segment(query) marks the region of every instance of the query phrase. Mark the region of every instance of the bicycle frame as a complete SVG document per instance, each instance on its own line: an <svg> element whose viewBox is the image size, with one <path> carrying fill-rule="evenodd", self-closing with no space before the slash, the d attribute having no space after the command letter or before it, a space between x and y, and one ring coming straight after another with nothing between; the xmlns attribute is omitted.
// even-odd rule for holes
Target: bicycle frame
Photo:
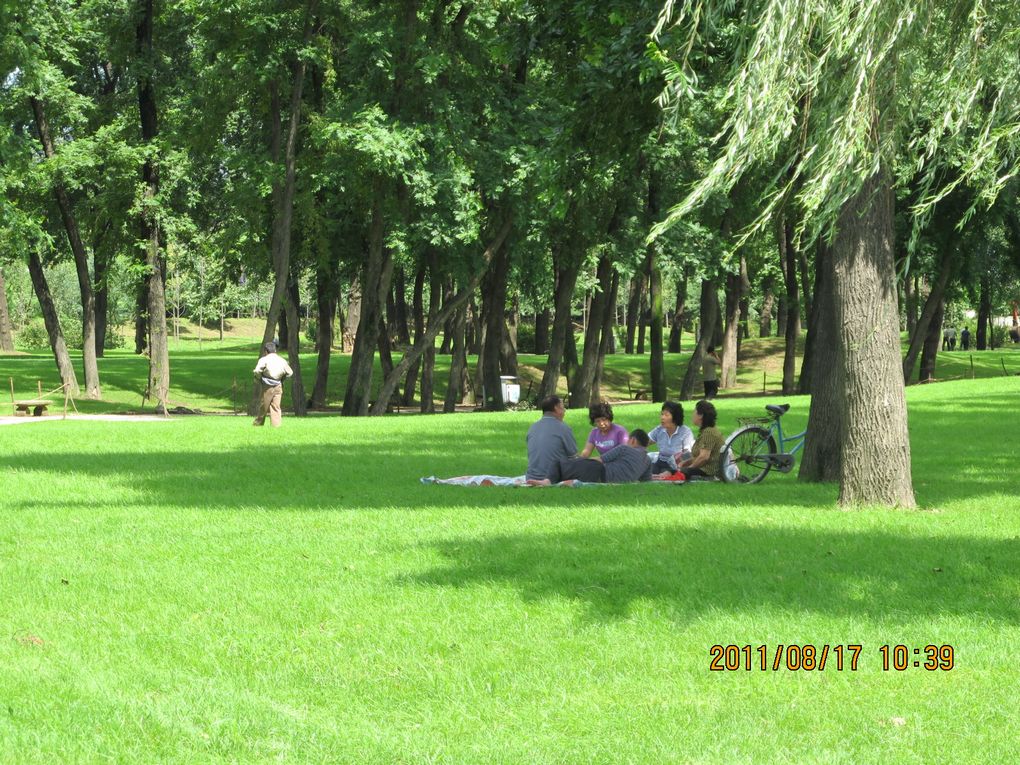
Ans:
<svg viewBox="0 0 1020 765"><path fill-rule="evenodd" d="M806 429L799 433L789 436L785 435L782 425L782 416L774 418L769 427L769 431L776 436L778 453L796 455L803 448L806 435ZM786 446L787 442L797 442L787 451Z"/></svg>

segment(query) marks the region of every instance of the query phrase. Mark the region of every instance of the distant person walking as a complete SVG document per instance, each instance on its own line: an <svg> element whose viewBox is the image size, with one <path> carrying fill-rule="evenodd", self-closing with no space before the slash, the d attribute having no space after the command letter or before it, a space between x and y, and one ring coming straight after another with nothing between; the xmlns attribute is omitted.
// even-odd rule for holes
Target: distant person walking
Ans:
<svg viewBox="0 0 1020 765"><path fill-rule="evenodd" d="M963 351L968 351L970 347L970 334L969 327L965 326L960 333L961 346Z"/></svg>
<svg viewBox="0 0 1020 765"><path fill-rule="evenodd" d="M707 399L712 399L718 394L719 386L718 371L722 361L711 344L707 348L702 361L703 380L705 397Z"/></svg>
<svg viewBox="0 0 1020 765"><path fill-rule="evenodd" d="M293 371L287 362L276 353L276 343L268 342L263 345L263 354L253 371L258 383L262 387L259 411L253 423L256 426L263 426L268 413L272 427L280 427L282 418L281 402L282 398L283 380L293 375Z"/></svg>
<svg viewBox="0 0 1020 765"><path fill-rule="evenodd" d="M949 331L948 327L943 329L942 350L947 352L949 349Z"/></svg>
<svg viewBox="0 0 1020 765"><path fill-rule="evenodd" d="M957 334L955 327L948 327L949 351L955 351L956 347Z"/></svg>
<svg viewBox="0 0 1020 765"><path fill-rule="evenodd" d="M528 467L526 473L526 480L540 480L549 478L559 460L576 456L578 451L574 434L570 427L564 423L565 407L561 398L552 394L540 402L542 417L529 428L527 435Z"/></svg>

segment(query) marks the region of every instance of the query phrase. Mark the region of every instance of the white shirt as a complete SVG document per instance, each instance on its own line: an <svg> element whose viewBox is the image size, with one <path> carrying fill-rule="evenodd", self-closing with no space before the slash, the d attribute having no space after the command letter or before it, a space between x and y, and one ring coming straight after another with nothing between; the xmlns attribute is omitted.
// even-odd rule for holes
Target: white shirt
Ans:
<svg viewBox="0 0 1020 765"><path fill-rule="evenodd" d="M254 374L262 377L262 380L268 385L280 385L284 379L293 375L293 371L287 362L282 357L275 353L272 353L260 358L257 365L254 370Z"/></svg>

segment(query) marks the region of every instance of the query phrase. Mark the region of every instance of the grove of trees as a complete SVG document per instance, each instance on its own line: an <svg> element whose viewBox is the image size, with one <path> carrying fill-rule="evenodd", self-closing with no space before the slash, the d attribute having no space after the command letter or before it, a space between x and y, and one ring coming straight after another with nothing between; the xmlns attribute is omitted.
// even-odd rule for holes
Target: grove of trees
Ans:
<svg viewBox="0 0 1020 765"><path fill-rule="evenodd" d="M11 325L27 313L2 282L31 284L62 381L89 398L102 396L98 359L110 344L111 323L134 322L134 349L150 359L146 396L165 408L172 373L167 344L183 311L200 322L251 313L264 319L264 340L279 338L295 371L292 406L298 414L326 405L331 354L338 345L352 354L341 407L344 415L379 414L395 398L435 411L435 348L452 356L444 412L476 394L487 409L503 409L500 375L515 374L519 350L547 355L539 396L567 387L574 408L598 399L607 353L648 353L651 398L664 401L668 383L689 399L708 344L721 348L723 388L734 380L742 340L755 335L784 337L783 391L813 393L802 480L839 480L843 503L913 504L904 384L932 373L948 306L976 306L975 346L988 348L993 316L1019 297L1020 249L1017 166L1020 61L1012 32L1020 2L749 0L542 0L0 0L0 348L11 349ZM684 379L665 380L663 353L679 351L684 327L699 330ZM298 354L307 321L313 321L316 368L302 370ZM71 338L82 350L80 371L67 350ZM797 341L806 328L806 348L799 369ZM372 381L377 357L385 379Z"/></svg>

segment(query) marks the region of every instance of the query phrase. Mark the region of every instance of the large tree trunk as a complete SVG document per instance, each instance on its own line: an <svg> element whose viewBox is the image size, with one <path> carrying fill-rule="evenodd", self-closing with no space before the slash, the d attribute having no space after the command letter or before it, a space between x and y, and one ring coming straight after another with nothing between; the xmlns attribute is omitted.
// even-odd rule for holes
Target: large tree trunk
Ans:
<svg viewBox="0 0 1020 765"><path fill-rule="evenodd" d="M980 285L979 306L978 311L976 331L976 350L981 351L988 349L989 345L988 343L989 339L988 330L991 318L991 284L990 277L986 274L981 277Z"/></svg>
<svg viewBox="0 0 1020 765"><path fill-rule="evenodd" d="M830 322L830 326L823 328L818 327L823 318L819 310L820 304L824 303L828 311L832 310L832 295L828 294L823 301L822 296L822 288L827 282L831 285L831 277L824 269L831 269L831 255L823 240L819 240L816 245L815 264L814 297L811 311L807 317L807 332L798 387L799 394L808 394L812 392L814 373L827 374L833 363L826 355L826 367L817 367L814 362L816 352L827 354L832 350L834 329L831 325L832 319L830 315L824 319ZM828 348L819 349L819 334L824 331Z"/></svg>
<svg viewBox="0 0 1020 765"><path fill-rule="evenodd" d="M467 376L466 333L467 315L467 304L455 311L450 331L451 345L451 363L447 390L443 408L444 413L453 413L457 404L462 402L469 383Z"/></svg>
<svg viewBox="0 0 1020 765"><path fill-rule="evenodd" d="M141 238L145 245L148 292L147 298L149 367L146 398L155 399L157 411L166 412L170 378L166 322L165 286L165 265L161 250L159 227L155 207L159 189L159 170L152 148L158 134L157 109L151 75L145 74L139 79L138 88L142 141L149 149L142 171L143 197L141 220ZM153 62L152 39L154 17L153 0L141 0L142 18L137 29L137 50L140 58Z"/></svg>
<svg viewBox="0 0 1020 765"><path fill-rule="evenodd" d="M288 360L293 372L290 381L294 414L298 416L305 416L307 412L307 400L300 367L300 310L298 282L296 278L290 282L284 308L287 317L288 337L287 342Z"/></svg>
<svg viewBox="0 0 1020 765"><path fill-rule="evenodd" d="M955 251L947 247L944 251L940 260L938 274L931 288L920 317L915 323L914 330L910 336L910 340L907 352L902 362L902 371L904 382L909 383L917 357L921 350L922 343L926 346L929 333L929 326L937 315L939 310L944 310L944 295L951 276ZM941 328L941 317L937 323ZM935 360L932 359L932 368ZM925 376L918 379L927 379Z"/></svg>
<svg viewBox="0 0 1020 765"><path fill-rule="evenodd" d="M805 319L810 315L812 308L812 301L813 289L810 281L809 264L806 250L802 247L798 247L795 251L800 276L799 289L800 300L804 311L803 315Z"/></svg>
<svg viewBox="0 0 1020 765"><path fill-rule="evenodd" d="M58 316L38 253L32 248L29 255L29 269L33 287L39 302L51 347L62 383L71 395L77 396L80 392L73 365L70 359L60 326Z"/></svg>
<svg viewBox="0 0 1020 765"><path fill-rule="evenodd" d="M413 287L412 302L413 300L412 317L414 324L414 340L416 341L423 335L425 327L424 306L424 287L427 268L426 261L422 259L416 271ZM404 406L410 407L413 403L421 366L421 362L415 362L409 369L404 381L404 391L401 399ZM426 383L423 378L422 383L423 390L421 404L424 413L425 395L424 391ZM433 306L434 300L430 300L430 318L433 314ZM430 349L426 349L426 361ZM432 353L434 359L434 347Z"/></svg>
<svg viewBox="0 0 1020 765"><path fill-rule="evenodd" d="M724 294L725 304L725 320L722 347L720 356L722 361L721 368L719 373L720 387L724 389L732 388L736 381L738 336L740 317L741 283L740 274L727 273L726 277Z"/></svg>
<svg viewBox="0 0 1020 765"><path fill-rule="evenodd" d="M82 306L83 360L86 398L96 400L101 398L101 393L96 351L95 302L87 256L71 201L59 177L55 176L53 190L74 259ZM41 143L46 157L51 160L56 155L42 103L33 96L30 101Z"/></svg>
<svg viewBox="0 0 1020 765"><path fill-rule="evenodd" d="M759 325L759 337L764 338L771 337L772 333L772 326L773 310L775 298L773 291L773 276L770 274L763 279L762 286L762 291L763 297Z"/></svg>
<svg viewBox="0 0 1020 765"><path fill-rule="evenodd" d="M685 316L687 287L689 276L688 268L685 264L677 284L676 304L668 344L668 352L673 353L680 353L682 349L682 333Z"/></svg>
<svg viewBox="0 0 1020 765"><path fill-rule="evenodd" d="M908 271L904 277L903 284L904 307L906 331L908 336L913 336L917 321L917 314L919 299L917 287L917 276L913 273Z"/></svg>
<svg viewBox="0 0 1020 765"><path fill-rule="evenodd" d="M501 411L506 408L502 393L500 360L503 348L507 291L507 280L510 264L510 254L507 248L502 247L495 256L483 282L483 312L485 324L485 340L480 361L482 376L483 406L487 411Z"/></svg>
<svg viewBox="0 0 1020 765"><path fill-rule="evenodd" d="M332 350L334 319L339 295L335 267L331 265L320 265L316 270L316 298L318 318L316 337L317 360L314 386L309 405L313 409L325 408L327 400L329 370Z"/></svg>
<svg viewBox="0 0 1020 765"><path fill-rule="evenodd" d="M434 341L425 346L423 357L421 380L421 393L420 412L425 413L435 413L434 385L436 349ZM429 263L429 295L430 301L428 313L428 324L438 323L438 318L444 293L444 287L442 275L439 268L439 256L432 252ZM419 335L416 331L416 343L424 334L425 328L423 324ZM449 326L449 321L445 319L442 323L443 328ZM417 315L414 321L418 322Z"/></svg>
<svg viewBox="0 0 1020 765"><path fill-rule="evenodd" d="M382 187L380 183L376 189L371 218L368 256L361 281L365 287L361 297L360 318L353 348L342 412L346 416L364 416L368 414L375 355L379 338L379 327L392 273L392 259L390 250L384 247L384 229L382 209Z"/></svg>
<svg viewBox="0 0 1020 765"><path fill-rule="evenodd" d="M354 347L361 316L362 290L359 276L355 276L351 284L348 295L347 308L344 317L342 329L342 344L347 352L351 352Z"/></svg>
<svg viewBox="0 0 1020 765"><path fill-rule="evenodd" d="M780 212L777 224L777 235L781 267L784 275L786 319L784 323L785 339L782 389L783 395L790 395L796 392L796 345L800 328L800 300L797 276L797 254L791 247L792 224L787 219L785 213Z"/></svg>
<svg viewBox="0 0 1020 765"><path fill-rule="evenodd" d="M540 389L540 398L556 394L561 373L560 369L568 339L568 334L572 334L571 306L581 260L572 254L561 254L556 283L553 325L548 357Z"/></svg>
<svg viewBox="0 0 1020 765"><path fill-rule="evenodd" d="M282 134L282 117L278 81L272 80L269 85L271 120L270 150L272 163L278 166L282 159L284 167L283 181L274 181L272 188L273 210L273 228L271 242L273 266L274 288L267 315L263 338L263 343L272 341L287 292L290 275L291 233L296 182L296 164L297 142L301 119L302 90L305 78L306 62L299 56L291 65L292 72L288 127L285 143ZM303 43L307 48L312 36L316 0L308 0L304 20Z"/></svg>
<svg viewBox="0 0 1020 765"><path fill-rule="evenodd" d="M5 282L2 269L0 269L0 351L11 352L15 351L13 340L12 329L6 292Z"/></svg>
<svg viewBox="0 0 1020 765"><path fill-rule="evenodd" d="M619 272L614 269L611 284L609 297L603 315L602 332L595 377L592 387L591 399L594 404L602 400L601 389L601 384L603 377L605 356L615 352L614 348L616 317L616 303L618 294L620 277Z"/></svg>
<svg viewBox="0 0 1020 765"><path fill-rule="evenodd" d="M533 352L539 355L548 353L549 349L549 336L550 310L546 307L537 312L535 322L535 345Z"/></svg>
<svg viewBox="0 0 1020 765"><path fill-rule="evenodd" d="M893 251L893 198L885 171L874 175L842 210L833 247L835 314L839 334L846 388L841 400L847 423L852 417L854 427L847 427L839 499L841 505L877 504L910 507L915 505L911 476L910 448L900 351Z"/></svg>
<svg viewBox="0 0 1020 765"><path fill-rule="evenodd" d="M626 313L625 353L629 355L635 353L635 343L637 328L641 320L640 315L644 290L644 280L645 276L642 271L637 271L631 279L630 289Z"/></svg>
<svg viewBox="0 0 1020 765"><path fill-rule="evenodd" d="M799 472L799 480L811 482L836 482L841 476L846 423L841 397L845 388L840 346L841 341L836 322L833 286L834 273L831 250L822 243L816 250L816 271L813 312L809 328L808 342L812 350L805 353L801 382L809 384L811 396L808 427Z"/></svg>
<svg viewBox="0 0 1020 765"><path fill-rule="evenodd" d="M394 310L392 314L387 313L391 318L392 326L397 342L405 347L411 344L411 338L407 307L405 275L403 267L396 269L393 294Z"/></svg>
<svg viewBox="0 0 1020 765"><path fill-rule="evenodd" d="M591 302L588 321L584 338L581 363L571 395L580 405L594 402L594 385L598 367L605 323L605 315L611 309L610 302L613 280L615 272L610 255L603 255L599 260L596 273L597 283L596 291Z"/></svg>
<svg viewBox="0 0 1020 765"><path fill-rule="evenodd" d="M429 344L434 344L435 339L445 324L447 318L466 304L475 291L496 255L501 250L512 227L512 216L508 216L492 243L487 247L482 256L482 266L471 278L462 291L449 300L431 322L422 337L418 340L414 344L383 382L378 397L371 410L371 414L376 415L384 413L386 409L386 404L398 385L400 379L415 361L419 359ZM502 401L501 391L498 399Z"/></svg>
<svg viewBox="0 0 1020 765"><path fill-rule="evenodd" d="M699 305L701 327L701 331L693 353L686 370L681 386L679 398L683 400L689 400L701 375L701 366L707 347L712 344L712 329L715 325L719 307L716 281L707 279L702 281Z"/></svg>
<svg viewBox="0 0 1020 765"><path fill-rule="evenodd" d="M95 351L97 358L104 358L106 339L108 328L108 298L109 294L108 283L108 257L100 252L99 246L94 246L93 251L93 269L95 280Z"/></svg>
<svg viewBox="0 0 1020 765"><path fill-rule="evenodd" d="M930 319L925 335L918 374L918 381L922 382L934 379L937 356L942 338L942 330L945 308L945 299L940 299L937 304Z"/></svg>
<svg viewBox="0 0 1020 765"><path fill-rule="evenodd" d="M661 272L655 259L654 244L648 244L647 268L649 277L650 316L649 335L650 357L650 377L652 397L652 402L665 402L667 397L667 389L665 375L663 336L663 310Z"/></svg>
<svg viewBox="0 0 1020 765"><path fill-rule="evenodd" d="M750 297L751 287L749 278L747 258L745 253L742 249L740 256L740 267L739 271L740 285L740 298L739 305L740 327L737 337L737 360L741 359L741 339L749 339L750 335L749 330Z"/></svg>

